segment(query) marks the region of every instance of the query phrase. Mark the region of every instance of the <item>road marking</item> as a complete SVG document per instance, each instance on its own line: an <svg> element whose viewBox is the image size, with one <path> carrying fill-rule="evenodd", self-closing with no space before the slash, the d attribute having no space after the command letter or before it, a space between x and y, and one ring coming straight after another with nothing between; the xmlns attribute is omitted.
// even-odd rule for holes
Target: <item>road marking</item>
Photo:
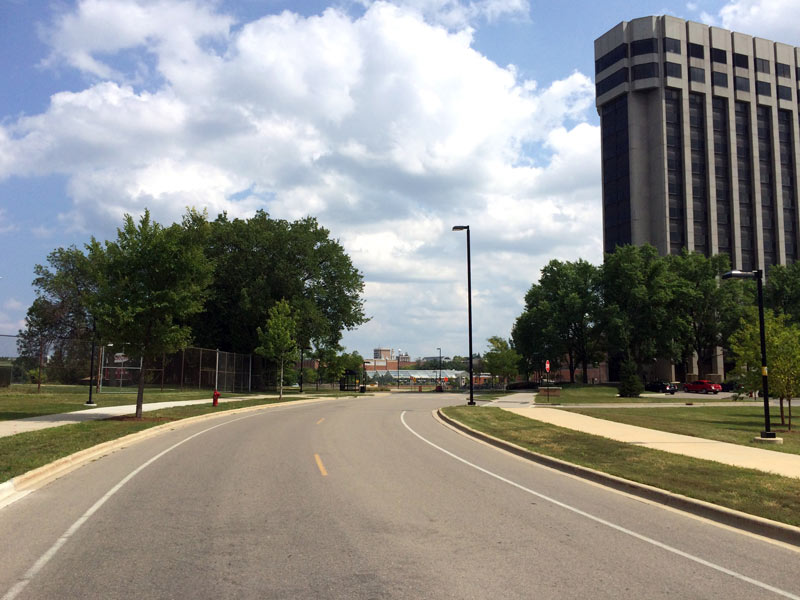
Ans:
<svg viewBox="0 0 800 600"><path fill-rule="evenodd" d="M754 579L668 545L591 514L533 490L477 465L439 446L416 432L406 423L405 418L407 411L402 411L401 416L401 421L405 428L419 439L436 449L460 462L496 479L520 490L598 523L652 545L707 567L781 596L795 600L800 600L800 596Z"/></svg>
<svg viewBox="0 0 800 600"><path fill-rule="evenodd" d="M1 600L12 600L17 597L30 582L48 563L76 531L114 495L127 483L141 471L168 453L194 438L217 428L231 423L258 415L258 413L250 414L215 425L192 435L164 450L147 461L130 473L112 488L71 525L61 537L44 553L15 585L3 596Z"/></svg>
<svg viewBox="0 0 800 600"><path fill-rule="evenodd" d="M324 417L322 418L318 421L317 422L316 424L318 425L322 423L325 419Z"/></svg>
<svg viewBox="0 0 800 600"><path fill-rule="evenodd" d="M328 475L328 474L326 470L319 454L315 454L314 456L318 467L322 476L324 477Z"/></svg>

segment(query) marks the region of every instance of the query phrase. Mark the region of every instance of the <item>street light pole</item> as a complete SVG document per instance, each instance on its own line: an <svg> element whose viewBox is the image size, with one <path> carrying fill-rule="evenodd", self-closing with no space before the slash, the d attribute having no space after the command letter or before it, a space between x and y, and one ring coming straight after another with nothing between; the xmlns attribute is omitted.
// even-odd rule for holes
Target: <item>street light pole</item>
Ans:
<svg viewBox="0 0 800 600"><path fill-rule="evenodd" d="M441 348L436 348L439 352L439 370L437 382L437 386L441 386L441 379L442 359Z"/></svg>
<svg viewBox="0 0 800 600"><path fill-rule="evenodd" d="M759 269L751 272L744 272L736 270L728 272L722 275L722 279L738 278L751 279L756 279L757 284L761 356L761 366L765 429L761 433L761 439L772 439L776 438L776 433L771 431L770 422L769 406L768 375L766 349L763 290L763 271Z"/></svg>
<svg viewBox="0 0 800 600"><path fill-rule="evenodd" d="M468 405L475 406L473 384L473 354L472 331L472 314L471 291L471 268L470 235L470 229L469 225L457 225L452 228L453 231L459 231L466 230L467 244L467 259L468 281L468 319L469 341L469 363L470 385L470 392Z"/></svg>
<svg viewBox="0 0 800 600"><path fill-rule="evenodd" d="M400 364L401 350L402 349L398 348L397 357L397 371L398 375L397 382L397 387L399 391L400 385Z"/></svg>

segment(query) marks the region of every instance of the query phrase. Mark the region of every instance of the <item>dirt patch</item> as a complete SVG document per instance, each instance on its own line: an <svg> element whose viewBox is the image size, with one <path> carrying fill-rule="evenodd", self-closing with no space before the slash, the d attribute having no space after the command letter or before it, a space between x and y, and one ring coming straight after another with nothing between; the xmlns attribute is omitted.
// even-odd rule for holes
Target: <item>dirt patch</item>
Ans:
<svg viewBox="0 0 800 600"><path fill-rule="evenodd" d="M110 417L106 420L120 421L127 422L144 422L161 423L170 422L175 420L167 417L152 417L144 416L138 419L132 415L126 415L124 416L120 416Z"/></svg>

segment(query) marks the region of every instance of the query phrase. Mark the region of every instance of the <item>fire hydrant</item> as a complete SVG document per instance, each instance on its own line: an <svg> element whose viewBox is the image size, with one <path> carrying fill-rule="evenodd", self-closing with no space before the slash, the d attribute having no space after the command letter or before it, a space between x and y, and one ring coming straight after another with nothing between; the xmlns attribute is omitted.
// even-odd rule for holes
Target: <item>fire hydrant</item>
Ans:
<svg viewBox="0 0 800 600"><path fill-rule="evenodd" d="M218 407L218 402L220 395L219 391L215 389L213 393L213 402L212 406L216 407L217 405Z"/></svg>

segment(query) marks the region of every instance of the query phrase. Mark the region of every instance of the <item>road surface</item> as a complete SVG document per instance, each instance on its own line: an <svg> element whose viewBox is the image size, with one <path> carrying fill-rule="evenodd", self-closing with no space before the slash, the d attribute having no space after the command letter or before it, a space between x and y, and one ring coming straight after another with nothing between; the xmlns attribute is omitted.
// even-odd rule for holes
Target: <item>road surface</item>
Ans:
<svg viewBox="0 0 800 600"><path fill-rule="evenodd" d="M342 598L560 598L800 598L799 551L723 527L548 470L456 433L436 420L431 412L440 404L461 404L464 398L430 394L399 394L388 397L364 397L285 406L203 421L133 445L87 465L0 510L0 543L5 550L0 568L0 595L3 599L98 598Z"/></svg>

